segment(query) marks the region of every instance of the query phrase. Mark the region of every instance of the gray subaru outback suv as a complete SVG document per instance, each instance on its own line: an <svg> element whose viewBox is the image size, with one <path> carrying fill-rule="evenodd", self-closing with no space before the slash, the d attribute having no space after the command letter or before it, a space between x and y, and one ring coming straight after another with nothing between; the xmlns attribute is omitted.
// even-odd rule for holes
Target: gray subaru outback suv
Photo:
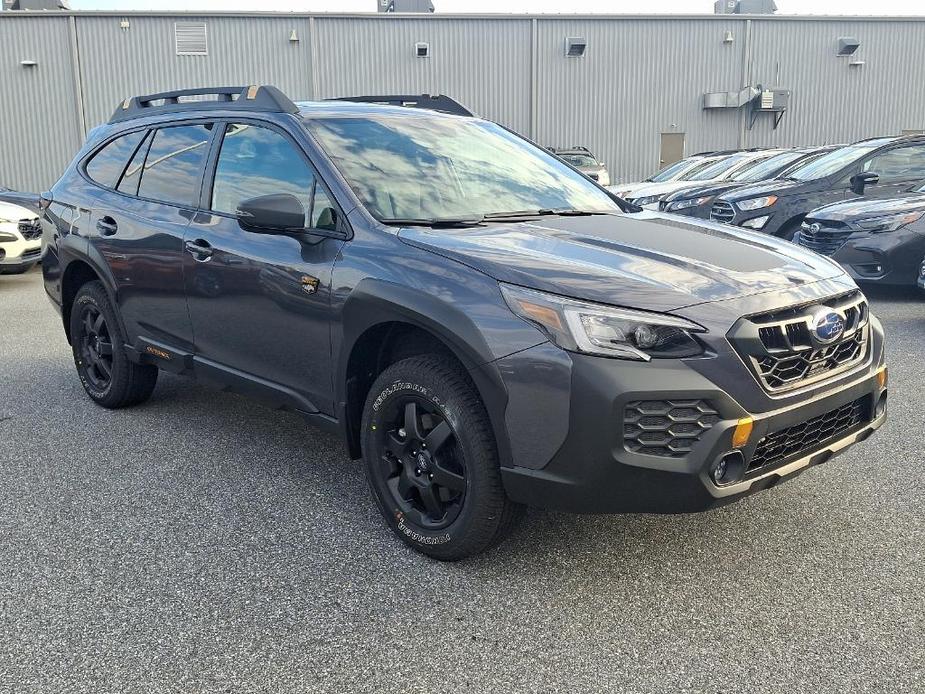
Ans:
<svg viewBox="0 0 925 694"><path fill-rule="evenodd" d="M188 375L224 389L246 393L338 433L352 458L362 458L372 494L391 530L415 549L445 561L473 555L504 538L525 504L577 512L694 512L724 504L787 480L871 435L885 421L887 397L883 331L859 289L836 263L797 246L739 229L639 209L620 200L547 151L489 121L417 109L357 103L294 103L270 86L172 92L128 99L97 129L43 200L45 290L60 313L80 380L90 399L107 408L137 406L151 396L160 370Z"/></svg>

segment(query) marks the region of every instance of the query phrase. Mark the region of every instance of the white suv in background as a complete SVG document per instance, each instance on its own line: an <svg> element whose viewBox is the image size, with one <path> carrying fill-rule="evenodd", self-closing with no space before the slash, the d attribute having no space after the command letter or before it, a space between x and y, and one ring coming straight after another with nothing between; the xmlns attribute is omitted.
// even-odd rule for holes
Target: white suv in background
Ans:
<svg viewBox="0 0 925 694"><path fill-rule="evenodd" d="M26 272L40 260L41 250L41 228L37 215L31 210L11 203L0 201L0 274L18 274Z"/></svg>

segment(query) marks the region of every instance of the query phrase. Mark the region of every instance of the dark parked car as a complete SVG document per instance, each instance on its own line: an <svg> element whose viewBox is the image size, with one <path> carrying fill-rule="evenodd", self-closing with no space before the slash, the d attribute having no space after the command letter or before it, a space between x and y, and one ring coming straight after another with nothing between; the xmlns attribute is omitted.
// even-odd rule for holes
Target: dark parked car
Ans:
<svg viewBox="0 0 925 694"><path fill-rule="evenodd" d="M352 458L362 458L373 496L390 528L411 547L440 559L458 559L486 549L506 536L524 503L577 512L691 512L724 504L777 484L868 437L885 421L887 392L883 330L856 285L836 263L796 245L635 209L548 153L493 122L401 107L338 102L295 104L271 86L173 92L129 99L90 138L51 190L44 194L45 290L60 311L80 381L91 400L108 409L136 405L150 398L160 369L187 375L295 412L341 435Z"/></svg>
<svg viewBox="0 0 925 694"><path fill-rule="evenodd" d="M758 159L734 173L726 180L702 184L692 184L666 196L659 203L659 210L687 216L709 219L713 200L717 196L748 184L776 178L830 151L835 148L811 148L784 151L765 159Z"/></svg>
<svg viewBox="0 0 925 694"><path fill-rule="evenodd" d="M921 274L922 260L925 255L925 186L921 186L916 192L893 198L873 200L862 199L832 204L809 212L796 239L799 244L835 259L858 281L898 285L916 285Z"/></svg>
<svg viewBox="0 0 925 694"><path fill-rule="evenodd" d="M833 151L788 173L786 177L739 188L718 197L711 209L712 220L760 231L790 240L796 235L807 213L826 204L863 196L870 198L890 197L914 189L925 177L925 136L908 136L865 140Z"/></svg>
<svg viewBox="0 0 925 694"><path fill-rule="evenodd" d="M569 149L552 149L555 154L593 180L604 186L610 185L610 177L607 169L604 163L599 162L587 147L574 147Z"/></svg>

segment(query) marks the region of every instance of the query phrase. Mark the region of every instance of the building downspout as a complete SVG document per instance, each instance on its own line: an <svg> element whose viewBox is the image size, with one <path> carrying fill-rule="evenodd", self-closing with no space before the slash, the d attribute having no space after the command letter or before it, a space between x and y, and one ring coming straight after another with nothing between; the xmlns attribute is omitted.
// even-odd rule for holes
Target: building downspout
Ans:
<svg viewBox="0 0 925 694"><path fill-rule="evenodd" d="M751 47L752 39L752 19L747 19L745 25L745 38L743 50L742 79L741 83L745 89L752 85ZM739 109L739 128L738 149L746 149L746 124L749 114L750 106L747 105Z"/></svg>
<svg viewBox="0 0 925 694"><path fill-rule="evenodd" d="M538 23L535 17L531 19L531 74L530 119L530 138L536 143L538 134L538 54L537 50L538 36Z"/></svg>
<svg viewBox="0 0 925 694"><path fill-rule="evenodd" d="M75 93L75 104L77 112L78 146L82 146L87 136L87 130L83 91L81 72L79 49L76 26L76 17L72 15L68 19L69 21L70 47Z"/></svg>

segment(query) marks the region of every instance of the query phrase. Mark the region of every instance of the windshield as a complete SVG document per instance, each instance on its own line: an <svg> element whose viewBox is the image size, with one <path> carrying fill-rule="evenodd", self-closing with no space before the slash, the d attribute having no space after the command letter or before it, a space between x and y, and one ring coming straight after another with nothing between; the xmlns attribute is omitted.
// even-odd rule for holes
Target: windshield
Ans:
<svg viewBox="0 0 925 694"><path fill-rule="evenodd" d="M717 179L734 167L739 165L750 156L737 155L733 155L714 162L708 166L699 170L695 173L686 177L687 180L698 181L703 181Z"/></svg>
<svg viewBox="0 0 925 694"><path fill-rule="evenodd" d="M597 167L598 165L594 158L588 155L576 154L570 154L560 153L558 156L573 166L578 167Z"/></svg>
<svg viewBox="0 0 925 694"><path fill-rule="evenodd" d="M762 181L772 176L785 166L801 157L805 156L805 152L786 152L763 160L759 160L744 167L730 176L730 180L747 182Z"/></svg>
<svg viewBox="0 0 925 694"><path fill-rule="evenodd" d="M693 169L697 164L703 161L699 159L686 159L673 163L646 180L649 182L665 182L673 180L688 170Z"/></svg>
<svg viewBox="0 0 925 694"><path fill-rule="evenodd" d="M621 210L614 200L584 176L566 166L546 152L493 123L444 117L406 116L328 118L310 119L305 122L370 213L379 219L443 219L540 210L581 210L599 212L617 212Z"/></svg>
<svg viewBox="0 0 925 694"><path fill-rule="evenodd" d="M796 168L788 174L788 178L800 181L815 180L829 176L837 172L847 165L856 161L884 144L884 140L877 140L848 146L835 150Z"/></svg>

